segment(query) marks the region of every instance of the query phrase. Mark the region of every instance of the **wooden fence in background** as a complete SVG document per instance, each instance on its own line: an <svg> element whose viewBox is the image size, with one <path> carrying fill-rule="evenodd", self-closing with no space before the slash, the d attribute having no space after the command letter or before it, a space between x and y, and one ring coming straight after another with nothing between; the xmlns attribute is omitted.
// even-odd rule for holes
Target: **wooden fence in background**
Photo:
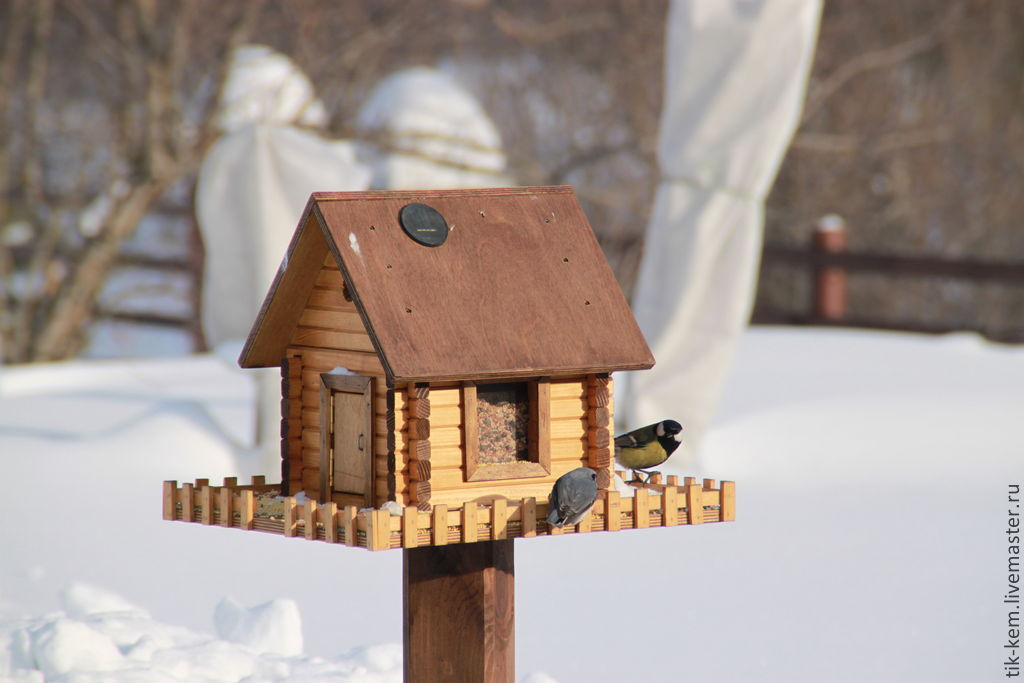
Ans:
<svg viewBox="0 0 1024 683"><path fill-rule="evenodd" d="M1005 325L997 328L983 328L940 321L933 323L885 318L881 316L851 316L846 312L848 292L847 273L857 272L888 276L894 279L894 290L898 291L898 280L904 278L939 278L1024 288L1024 262L998 262L978 260L846 251L845 230L832 226L826 230L815 230L809 247L765 245L762 257L762 268L781 265L805 270L811 281L811 295L803 311L782 310L762 305L755 307L752 324L820 325L906 331L936 334L967 330L979 332L992 340L1009 343L1024 343L1024 320L1008 320Z"/></svg>

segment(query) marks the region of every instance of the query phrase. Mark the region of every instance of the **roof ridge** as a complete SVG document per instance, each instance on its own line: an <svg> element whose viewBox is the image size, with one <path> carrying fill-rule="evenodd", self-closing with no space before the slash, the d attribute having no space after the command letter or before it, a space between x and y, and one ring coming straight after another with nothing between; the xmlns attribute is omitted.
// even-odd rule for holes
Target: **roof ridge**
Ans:
<svg viewBox="0 0 1024 683"><path fill-rule="evenodd" d="M533 186L511 187L477 188L468 188L453 190L428 189L416 190L379 190L331 192L313 192L311 198L315 201L349 201L383 199L431 198L436 197L454 198L463 197L512 196L521 195L556 194L572 194L574 190L571 185L561 185L559 186Z"/></svg>

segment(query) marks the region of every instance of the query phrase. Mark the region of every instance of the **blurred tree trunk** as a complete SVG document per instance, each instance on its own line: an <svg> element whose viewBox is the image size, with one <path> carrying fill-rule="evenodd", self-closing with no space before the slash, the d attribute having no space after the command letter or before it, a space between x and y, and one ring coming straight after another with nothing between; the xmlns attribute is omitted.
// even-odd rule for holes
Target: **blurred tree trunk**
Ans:
<svg viewBox="0 0 1024 683"><path fill-rule="evenodd" d="M0 101L6 120L0 128L5 152L0 159L0 236L5 254L0 260L0 290L4 304L0 322L0 352L5 363L64 359L79 351L101 290L124 244L153 203L169 188L195 171L216 133L214 114L230 54L250 35L263 2L209 4L191 0L167 4L143 0L89 1L13 0L0 10L0 18L7 29L0 67ZM22 246L20 263L10 256L14 246Z"/></svg>

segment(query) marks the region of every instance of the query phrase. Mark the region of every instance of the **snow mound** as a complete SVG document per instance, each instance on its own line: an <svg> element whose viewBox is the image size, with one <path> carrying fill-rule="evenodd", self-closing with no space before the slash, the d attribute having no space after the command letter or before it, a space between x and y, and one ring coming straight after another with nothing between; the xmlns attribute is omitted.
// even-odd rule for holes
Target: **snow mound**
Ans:
<svg viewBox="0 0 1024 683"><path fill-rule="evenodd" d="M523 678L520 683L557 683L556 679L555 679L543 672L532 672Z"/></svg>
<svg viewBox="0 0 1024 683"><path fill-rule="evenodd" d="M403 650L402 645L395 643L377 645L354 647L342 656L353 665L353 672L365 677L365 681L388 680L386 676L392 671L401 671L403 666Z"/></svg>
<svg viewBox="0 0 1024 683"><path fill-rule="evenodd" d="M279 599L248 608L228 596L217 605L214 616L216 631L221 638L227 641L243 645L257 652L287 656L296 656L302 654L303 644L300 613L296 604L293 600Z"/></svg>
<svg viewBox="0 0 1024 683"><path fill-rule="evenodd" d="M35 666L47 678L74 672L102 672L115 670L122 667L123 656L112 639L83 622L65 618L59 618L46 623L31 633L31 651Z"/></svg>
<svg viewBox="0 0 1024 683"><path fill-rule="evenodd" d="M155 621L143 610L108 590L80 583L69 586L62 592L62 601L71 610L19 620L0 615L0 681L37 682L48 681L81 682L224 681L254 683L266 681L337 681L345 683L396 683L402 678L402 647L396 643L358 647L336 658L303 657L300 614L292 600L276 600L248 608L227 597L217 606L214 619L221 639Z"/></svg>
<svg viewBox="0 0 1024 683"><path fill-rule="evenodd" d="M81 582L73 582L61 592L61 603L69 616L78 619L86 619L93 616L110 613L116 613L129 615L148 616L145 610L129 602L120 596L102 588Z"/></svg>

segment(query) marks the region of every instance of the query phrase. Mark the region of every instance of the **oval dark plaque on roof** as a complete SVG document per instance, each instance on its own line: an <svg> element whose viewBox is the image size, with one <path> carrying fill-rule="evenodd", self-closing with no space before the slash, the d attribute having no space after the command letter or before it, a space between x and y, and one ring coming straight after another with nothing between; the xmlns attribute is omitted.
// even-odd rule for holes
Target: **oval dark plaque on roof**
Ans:
<svg viewBox="0 0 1024 683"><path fill-rule="evenodd" d="M426 204L418 203L412 203L403 207L400 211L400 222L405 232L415 241L426 246L435 247L444 243L447 238L449 230L445 218L436 210Z"/></svg>

